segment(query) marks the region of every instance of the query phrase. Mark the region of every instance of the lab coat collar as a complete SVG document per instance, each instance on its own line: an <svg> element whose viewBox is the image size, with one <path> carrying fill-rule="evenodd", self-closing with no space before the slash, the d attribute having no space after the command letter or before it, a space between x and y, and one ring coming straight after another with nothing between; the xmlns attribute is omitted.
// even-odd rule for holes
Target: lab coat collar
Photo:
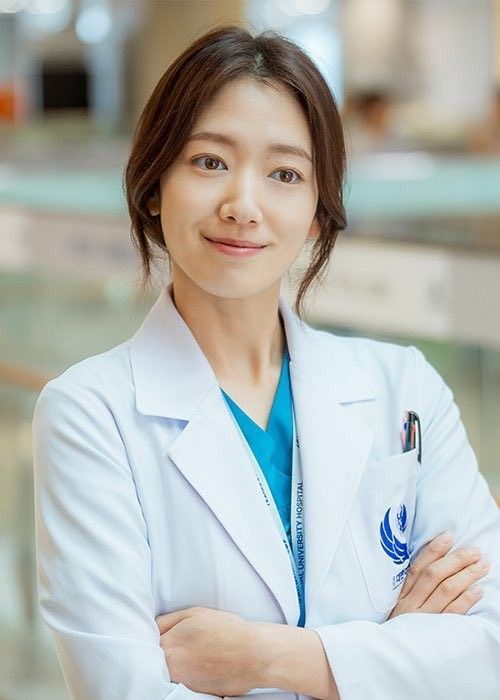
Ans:
<svg viewBox="0 0 500 700"><path fill-rule="evenodd" d="M139 329L130 342L131 363L135 386L137 410L142 414L162 416L188 421L205 397L218 382L213 370L189 328L175 307L171 295L172 283L164 288ZM372 381L351 358L347 343L337 336L314 331L294 313L285 298L280 296L279 309L284 324L291 364L305 372L317 386L317 390L331 399L343 404L375 397L375 389Z"/></svg>

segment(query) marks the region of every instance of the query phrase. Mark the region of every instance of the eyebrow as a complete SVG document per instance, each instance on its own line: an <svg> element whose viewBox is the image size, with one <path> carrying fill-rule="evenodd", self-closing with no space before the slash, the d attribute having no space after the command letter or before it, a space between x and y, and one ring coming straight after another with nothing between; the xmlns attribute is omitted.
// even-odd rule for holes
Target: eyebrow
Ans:
<svg viewBox="0 0 500 700"><path fill-rule="evenodd" d="M294 155L305 159L312 163L312 158L302 147L293 145L278 143L270 143L267 150L270 152L288 155ZM226 135L219 133L206 131L202 131L189 136L187 142L197 140L216 142L233 147L237 144L234 139Z"/></svg>

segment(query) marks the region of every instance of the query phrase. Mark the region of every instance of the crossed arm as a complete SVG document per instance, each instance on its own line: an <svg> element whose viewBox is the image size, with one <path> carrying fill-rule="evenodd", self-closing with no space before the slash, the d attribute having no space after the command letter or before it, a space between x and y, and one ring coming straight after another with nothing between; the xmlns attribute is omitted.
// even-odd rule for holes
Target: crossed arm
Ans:
<svg viewBox="0 0 500 700"><path fill-rule="evenodd" d="M192 607L159 616L156 620L160 633L160 645L164 652L172 681L180 682L194 690L220 696L245 695L253 688L278 688L324 700L339 700L339 693L320 637L314 630L280 624L260 622L249 623L236 614L202 607ZM464 614L480 599L477 590L469 587L486 573L487 568L481 567L480 552L469 548L462 548L449 552L453 540L442 535L428 543L412 563L396 605L388 619L410 612L419 612Z"/></svg>
<svg viewBox="0 0 500 700"><path fill-rule="evenodd" d="M259 622L248 622L239 616L231 613L200 607L192 607L158 617L156 621L161 634L160 643L163 648L172 681L182 683L195 691L220 696L245 695L253 688L277 688L314 697L323 700L339 700L339 696L320 637L314 630L282 624Z"/></svg>

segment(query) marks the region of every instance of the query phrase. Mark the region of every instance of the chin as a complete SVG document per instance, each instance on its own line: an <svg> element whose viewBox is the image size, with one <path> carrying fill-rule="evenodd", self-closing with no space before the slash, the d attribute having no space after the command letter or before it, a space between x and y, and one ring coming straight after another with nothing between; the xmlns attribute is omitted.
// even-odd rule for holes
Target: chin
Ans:
<svg viewBox="0 0 500 700"><path fill-rule="evenodd" d="M241 300L251 298L261 293L269 288L269 284L257 285L254 280L250 281L246 284L241 280L224 282L219 279L210 284L205 284L199 285L205 292L219 298L224 299Z"/></svg>
<svg viewBox="0 0 500 700"><path fill-rule="evenodd" d="M253 270L235 269L223 269L212 264L207 265L203 260L200 265L196 266L192 264L181 267L177 262L172 265L172 276L174 283L178 281L181 287L189 294L199 295L200 293L223 299L241 300L253 297L280 287L281 277L276 278L276 270L272 270L273 274L259 274L258 265Z"/></svg>

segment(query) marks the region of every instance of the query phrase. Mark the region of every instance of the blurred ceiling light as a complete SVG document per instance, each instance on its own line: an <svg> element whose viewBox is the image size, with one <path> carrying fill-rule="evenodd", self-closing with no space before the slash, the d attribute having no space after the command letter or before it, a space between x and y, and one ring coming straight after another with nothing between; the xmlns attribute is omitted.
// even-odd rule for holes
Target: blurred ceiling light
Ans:
<svg viewBox="0 0 500 700"><path fill-rule="evenodd" d="M27 3L27 0L0 0L0 13L15 13L20 11L24 9Z"/></svg>
<svg viewBox="0 0 500 700"><path fill-rule="evenodd" d="M62 31L69 25L72 15L72 7L71 0L31 0L26 8L27 12L23 13L20 17L25 33L35 39L39 38L44 35L55 34Z"/></svg>
<svg viewBox="0 0 500 700"><path fill-rule="evenodd" d="M318 14L324 11L330 4L330 0L279 0L278 6L282 13L289 16L298 16L304 14Z"/></svg>
<svg viewBox="0 0 500 700"><path fill-rule="evenodd" d="M82 10L77 18L75 27L78 38L83 42L87 44L93 44L98 43L104 39L110 32L112 24L111 16L109 10L105 7L97 5L93 5Z"/></svg>
<svg viewBox="0 0 500 700"><path fill-rule="evenodd" d="M69 0L30 0L26 7L27 11L34 14L54 14L63 11L69 3Z"/></svg>

